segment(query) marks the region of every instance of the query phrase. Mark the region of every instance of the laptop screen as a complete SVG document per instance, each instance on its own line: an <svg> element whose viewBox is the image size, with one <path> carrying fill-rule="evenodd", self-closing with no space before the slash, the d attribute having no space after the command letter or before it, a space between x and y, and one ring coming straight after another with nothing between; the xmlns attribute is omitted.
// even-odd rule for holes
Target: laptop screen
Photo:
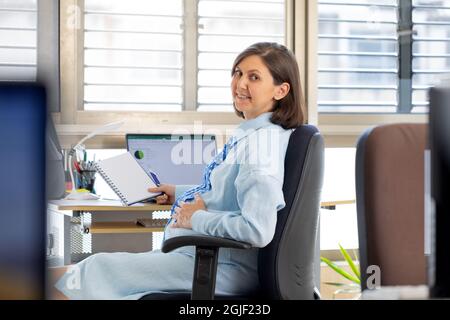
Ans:
<svg viewBox="0 0 450 320"><path fill-rule="evenodd" d="M157 175L161 183L180 185L184 184L191 185L202 184L203 173L204 169L216 154L217 150L215 136L213 135L182 135L160 134L126 134L127 149L135 158L142 167L148 173L152 172Z"/></svg>

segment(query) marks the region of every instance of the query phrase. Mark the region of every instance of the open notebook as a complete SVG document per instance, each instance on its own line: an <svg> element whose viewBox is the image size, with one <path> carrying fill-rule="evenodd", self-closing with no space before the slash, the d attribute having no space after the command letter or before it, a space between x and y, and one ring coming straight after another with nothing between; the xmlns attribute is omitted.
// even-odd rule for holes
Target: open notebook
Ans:
<svg viewBox="0 0 450 320"><path fill-rule="evenodd" d="M137 162L131 154L128 152L123 154L97 162L95 165L97 171L103 178L106 182L118 196L123 204L127 206L139 202L153 198L162 193L151 193L147 191L148 188L156 186L154 182Z"/></svg>

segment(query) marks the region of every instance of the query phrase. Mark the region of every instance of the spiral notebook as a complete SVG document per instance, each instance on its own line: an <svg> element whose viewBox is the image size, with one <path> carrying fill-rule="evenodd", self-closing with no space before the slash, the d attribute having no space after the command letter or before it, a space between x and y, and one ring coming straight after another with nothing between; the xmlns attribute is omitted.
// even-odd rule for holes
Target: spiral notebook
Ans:
<svg viewBox="0 0 450 320"><path fill-rule="evenodd" d="M103 178L106 182L119 197L123 205L127 206L146 200L151 199L162 193L152 193L148 192L148 188L156 186L154 181L148 175L129 152L97 162L95 165L96 170Z"/></svg>

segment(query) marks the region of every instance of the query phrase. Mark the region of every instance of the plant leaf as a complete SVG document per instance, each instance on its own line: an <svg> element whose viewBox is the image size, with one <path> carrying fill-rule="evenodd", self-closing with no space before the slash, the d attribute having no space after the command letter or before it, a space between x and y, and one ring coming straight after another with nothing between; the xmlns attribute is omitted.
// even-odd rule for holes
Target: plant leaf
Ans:
<svg viewBox="0 0 450 320"><path fill-rule="evenodd" d="M339 247L342 254L345 259L351 268L353 272L360 281L361 278L359 268L354 264L353 260L346 250L339 244Z"/></svg>
<svg viewBox="0 0 450 320"><path fill-rule="evenodd" d="M321 261L325 262L328 266L341 275L347 279L355 283L360 284L360 279L359 279L352 275L347 272L325 257L320 257Z"/></svg>
<svg viewBox="0 0 450 320"><path fill-rule="evenodd" d="M359 261L358 256L355 249L353 249L354 261L358 263L359 265Z"/></svg>

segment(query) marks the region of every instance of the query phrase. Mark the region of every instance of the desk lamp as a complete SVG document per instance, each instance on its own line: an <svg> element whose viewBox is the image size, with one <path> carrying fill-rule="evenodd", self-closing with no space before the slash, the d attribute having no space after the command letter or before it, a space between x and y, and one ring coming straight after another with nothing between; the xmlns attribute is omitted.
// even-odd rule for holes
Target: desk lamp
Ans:
<svg viewBox="0 0 450 320"><path fill-rule="evenodd" d="M115 131L124 124L124 121L119 121L110 123L98 128L79 141L69 152L68 156L69 166L69 171L72 184L72 189L70 193L64 199L71 200L84 200L99 199L99 196L91 193L81 193L76 191L72 166L73 166L72 159L74 154L78 151L84 152L85 147L83 144L85 141L95 136L96 135L104 133L110 131Z"/></svg>

